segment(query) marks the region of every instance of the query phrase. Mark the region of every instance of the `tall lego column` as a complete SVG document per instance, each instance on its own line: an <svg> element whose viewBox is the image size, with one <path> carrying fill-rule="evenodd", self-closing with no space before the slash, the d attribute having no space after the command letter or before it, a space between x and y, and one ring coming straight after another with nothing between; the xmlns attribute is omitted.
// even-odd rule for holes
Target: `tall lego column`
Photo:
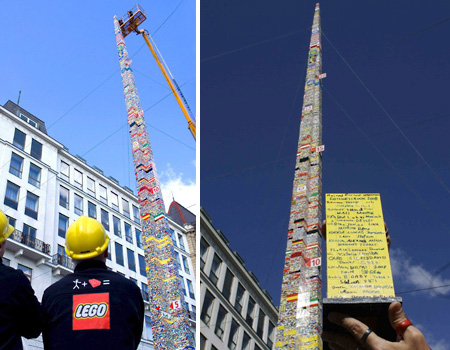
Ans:
<svg viewBox="0 0 450 350"><path fill-rule="evenodd" d="M284 268L275 349L322 349L322 342L320 336L322 329L321 263L321 214L322 210L321 195L321 170L322 166L321 151L323 152L321 122L321 60L320 15L319 4L317 3L315 9L310 46L304 97L303 103L292 197Z"/></svg>
<svg viewBox="0 0 450 350"><path fill-rule="evenodd" d="M161 350L184 349L194 346L194 340L190 329L178 272L170 230L165 214L165 208L144 118L144 114L140 102L133 74L131 68L131 64L118 20L114 17L115 32L118 51L128 119L140 206L140 210L143 226L143 237L147 275L149 287L151 318L155 349Z"/></svg>

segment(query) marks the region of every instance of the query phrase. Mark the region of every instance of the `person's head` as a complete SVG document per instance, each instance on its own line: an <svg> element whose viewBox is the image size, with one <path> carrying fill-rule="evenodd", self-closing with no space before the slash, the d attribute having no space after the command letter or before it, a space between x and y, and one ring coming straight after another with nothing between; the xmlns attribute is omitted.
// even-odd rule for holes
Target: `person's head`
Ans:
<svg viewBox="0 0 450 350"><path fill-rule="evenodd" d="M0 259L4 255L6 248L6 240L9 236L14 230L14 227L10 225L9 224L8 220L5 214L0 210Z"/></svg>
<svg viewBox="0 0 450 350"><path fill-rule="evenodd" d="M107 249L109 242L109 237L105 232L104 228L98 220L83 216L70 225L66 233L65 242L65 250L68 256L72 258L77 263L87 260L96 260L105 261L108 255Z"/></svg>

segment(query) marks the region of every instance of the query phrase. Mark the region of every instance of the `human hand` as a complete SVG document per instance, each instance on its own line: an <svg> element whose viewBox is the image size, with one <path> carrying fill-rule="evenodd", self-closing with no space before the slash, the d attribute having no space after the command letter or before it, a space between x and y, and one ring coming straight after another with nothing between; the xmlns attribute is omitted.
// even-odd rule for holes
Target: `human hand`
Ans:
<svg viewBox="0 0 450 350"><path fill-rule="evenodd" d="M361 322L347 315L334 312L329 315L328 319L332 322L345 328L351 335L346 335L327 332L322 333L322 339L328 343L331 350L359 350L363 349L378 350L432 350L427 344L423 335L418 329L411 325L407 326L409 321L405 315L401 303L395 302L389 306L388 314L391 325L397 331L399 342L390 342L377 336L374 332L369 332L368 326Z"/></svg>

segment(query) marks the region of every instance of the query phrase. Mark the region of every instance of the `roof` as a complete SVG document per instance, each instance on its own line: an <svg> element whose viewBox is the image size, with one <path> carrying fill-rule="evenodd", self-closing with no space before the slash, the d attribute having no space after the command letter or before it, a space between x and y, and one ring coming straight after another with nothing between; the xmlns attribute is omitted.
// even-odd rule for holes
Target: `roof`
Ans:
<svg viewBox="0 0 450 350"><path fill-rule="evenodd" d="M10 100L8 100L3 107L13 114L29 123L29 124L34 126L39 130L46 134L47 134L47 131L45 126L45 122L36 117L32 114L21 107ZM25 119L27 118L35 123L36 125L33 124L29 122L29 121ZM25 118L21 117L21 113Z"/></svg>
<svg viewBox="0 0 450 350"><path fill-rule="evenodd" d="M185 224L189 224L195 226L196 222L196 216L191 212L180 204L174 200L170 205L169 207L168 214L171 218L174 221L179 225L184 227Z"/></svg>

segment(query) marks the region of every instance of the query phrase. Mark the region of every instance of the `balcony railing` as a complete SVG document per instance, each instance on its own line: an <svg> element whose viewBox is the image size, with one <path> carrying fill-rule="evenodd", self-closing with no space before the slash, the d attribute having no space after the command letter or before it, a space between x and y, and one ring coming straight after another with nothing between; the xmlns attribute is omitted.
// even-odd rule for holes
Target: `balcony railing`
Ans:
<svg viewBox="0 0 450 350"><path fill-rule="evenodd" d="M75 265L72 260L72 259L65 255L62 255L58 253L58 254L53 255L52 259L52 263L55 265L60 265L72 270L74 270L75 266Z"/></svg>
<svg viewBox="0 0 450 350"><path fill-rule="evenodd" d="M17 242L21 243L27 246L35 249L45 254L49 254L50 252L50 244L48 244L32 236L25 234L17 229L11 234L10 238Z"/></svg>

